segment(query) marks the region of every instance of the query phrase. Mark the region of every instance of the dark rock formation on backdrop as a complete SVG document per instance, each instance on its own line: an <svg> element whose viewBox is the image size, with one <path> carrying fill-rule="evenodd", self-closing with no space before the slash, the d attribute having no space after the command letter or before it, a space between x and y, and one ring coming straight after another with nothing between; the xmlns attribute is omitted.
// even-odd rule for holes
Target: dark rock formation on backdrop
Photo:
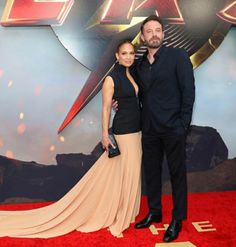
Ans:
<svg viewBox="0 0 236 247"><path fill-rule="evenodd" d="M26 162L7 158L0 155L0 202L6 202L41 201L53 201L57 200L61 197L78 182L81 177L86 173L103 152L100 142L89 155L81 154L83 153L59 154L56 157L57 165L45 165L34 162ZM235 176L236 160L227 160L228 156L228 150L221 137L217 131L210 127L191 126L187 139L186 154L187 152L187 160L188 180L190 187L190 191L214 191L221 190L236 189L236 181L234 181ZM163 174L164 192L170 192L168 177L168 172L166 164L164 164ZM145 183L143 183L143 192L145 192Z"/></svg>
<svg viewBox="0 0 236 247"><path fill-rule="evenodd" d="M226 160L224 162L213 168L209 170L193 172L188 173L188 188L189 192L204 192L219 191L232 190L236 190L236 158L232 159ZM171 193L171 187L169 179L168 181L164 182L163 187L163 193L167 194Z"/></svg>
<svg viewBox="0 0 236 247"><path fill-rule="evenodd" d="M213 128L209 127L191 126L188 133L187 137L186 146L186 164L188 172L192 172L208 170L216 166L228 158L228 150L223 140L218 132ZM167 165L163 165L163 180L169 179ZM163 162L166 163L166 161Z"/></svg>
<svg viewBox="0 0 236 247"><path fill-rule="evenodd" d="M98 144L94 149L90 155L85 155L80 153L76 154L61 154L56 156L57 165L44 165L33 162L26 162L7 158L3 156L0 156L0 203L4 201L13 203L15 197L15 202L24 201L54 201L59 199L74 186L96 161L102 152L101 144Z"/></svg>

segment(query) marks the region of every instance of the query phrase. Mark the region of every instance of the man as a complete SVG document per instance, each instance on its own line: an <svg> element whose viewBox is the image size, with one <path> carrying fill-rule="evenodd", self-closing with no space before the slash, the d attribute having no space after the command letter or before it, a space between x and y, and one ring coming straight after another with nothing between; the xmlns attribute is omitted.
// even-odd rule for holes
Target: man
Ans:
<svg viewBox="0 0 236 247"><path fill-rule="evenodd" d="M168 242L172 241L177 238L182 226L182 220L187 218L187 189L185 159L185 147L186 133L191 121L192 111L195 95L194 79L192 65L187 53L182 49L166 47L162 44L164 37L163 23L159 17L152 15L143 21L141 28L141 39L147 47L147 52L142 58L138 59L134 71L135 77L140 89L140 97L142 108L142 135L143 161L146 183L149 211L146 217L135 225L136 229L147 228L154 222L162 222L161 191L161 175L163 158L164 154L166 155L172 188L173 207L172 214L172 220L164 236L163 241Z"/></svg>

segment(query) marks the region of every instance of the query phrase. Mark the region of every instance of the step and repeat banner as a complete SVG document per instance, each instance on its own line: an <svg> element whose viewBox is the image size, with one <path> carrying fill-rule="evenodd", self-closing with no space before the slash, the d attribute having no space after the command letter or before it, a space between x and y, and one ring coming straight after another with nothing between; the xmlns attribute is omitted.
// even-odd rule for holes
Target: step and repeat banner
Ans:
<svg viewBox="0 0 236 247"><path fill-rule="evenodd" d="M0 176L0 202L36 200L56 200L68 191L88 170L103 152L100 145L101 135L101 86L104 78L115 62L115 52L117 44L124 39L131 39L137 47L137 56L142 56L146 49L139 39L141 22L149 15L155 14L163 18L165 25L165 45L184 48L188 53L194 67L196 94L192 124L188 135L186 148L189 191L219 191L236 189L235 175L236 171L236 112L236 1L228 0L95 0L0 0ZM168 173L164 167L163 180L165 194L170 192Z"/></svg>

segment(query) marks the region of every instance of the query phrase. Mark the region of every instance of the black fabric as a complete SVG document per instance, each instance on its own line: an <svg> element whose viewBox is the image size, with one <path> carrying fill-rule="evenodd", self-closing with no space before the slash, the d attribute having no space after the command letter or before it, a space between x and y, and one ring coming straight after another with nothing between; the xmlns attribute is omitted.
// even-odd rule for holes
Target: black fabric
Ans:
<svg viewBox="0 0 236 247"><path fill-rule="evenodd" d="M119 155L120 155L120 151L118 145L114 136L111 132L109 135L109 139L110 139L112 143L115 147L114 147L111 145L109 145L108 150L108 157L110 158L115 157Z"/></svg>
<svg viewBox="0 0 236 247"><path fill-rule="evenodd" d="M187 182L186 177L185 154L185 134L181 135L176 134L165 136L154 134L143 134L142 137L143 159L142 163L144 167L145 176L148 200L149 209L152 214L161 214L162 210L161 201L161 196L162 188L161 184L162 170L162 163L165 152L166 155L171 181L172 188L173 202L172 218L177 220L181 220L187 218Z"/></svg>
<svg viewBox="0 0 236 247"><path fill-rule="evenodd" d="M118 101L118 109L114 117L112 126L112 130L114 134L123 134L134 133L140 131L141 129L140 113L139 100L136 94L134 87L128 78L126 74L126 68L123 66L117 63L111 73L108 75L112 77L114 84L114 93L113 98Z"/></svg>
<svg viewBox="0 0 236 247"><path fill-rule="evenodd" d="M194 78L193 74L192 65L186 51L181 49L162 46L159 51L155 55L155 60L153 64L150 64L145 54L142 58L137 60L133 70L135 79L139 86L140 90L140 98L142 106L142 129L143 133L148 132L149 128L154 128L157 133L183 133L188 128L191 121L192 111L195 94Z"/></svg>
<svg viewBox="0 0 236 247"><path fill-rule="evenodd" d="M149 209L152 214L161 214L162 207L161 202L161 182L163 158L166 154L171 181L173 200L173 205L172 218L178 220L186 218L187 212L187 189L185 159L185 149L186 131L191 121L192 111L195 95L195 91L193 71L191 62L186 51L181 49L162 46L154 56L154 62L150 64L146 54L135 62L132 73L139 86L141 105L141 113L143 160L143 164L145 176Z"/></svg>

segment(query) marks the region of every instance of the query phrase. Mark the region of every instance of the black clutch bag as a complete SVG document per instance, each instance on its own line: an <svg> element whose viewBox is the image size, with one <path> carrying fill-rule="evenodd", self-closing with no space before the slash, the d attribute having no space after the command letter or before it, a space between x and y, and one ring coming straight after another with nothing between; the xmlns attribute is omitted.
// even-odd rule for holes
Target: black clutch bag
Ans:
<svg viewBox="0 0 236 247"><path fill-rule="evenodd" d="M109 134L109 138L114 146L116 147L114 148L110 145L109 144L108 151L108 157L110 158L120 155L120 151L114 136L113 134Z"/></svg>

